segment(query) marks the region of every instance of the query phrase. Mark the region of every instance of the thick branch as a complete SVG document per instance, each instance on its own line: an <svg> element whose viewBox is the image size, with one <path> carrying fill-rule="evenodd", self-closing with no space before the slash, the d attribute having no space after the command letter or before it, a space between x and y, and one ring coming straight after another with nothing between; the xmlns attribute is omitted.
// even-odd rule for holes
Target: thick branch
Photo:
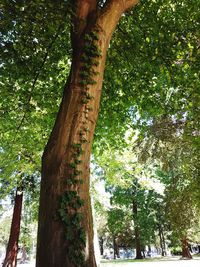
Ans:
<svg viewBox="0 0 200 267"><path fill-rule="evenodd" d="M125 12L126 10L130 9L136 5L139 1L140 0L107 0L106 3L105 8L109 8L108 7L112 9L113 11L113 7L116 6L121 7L119 11L121 12L121 14Z"/></svg>
<svg viewBox="0 0 200 267"><path fill-rule="evenodd" d="M122 14L127 10L133 7L137 4L139 0L108 0L103 8L99 17L98 23L104 31L107 38L107 42L109 42L113 32L114 31L119 20Z"/></svg>
<svg viewBox="0 0 200 267"><path fill-rule="evenodd" d="M129 9L136 5L139 1L140 0L120 0L118 1L123 2L124 8L124 12ZM114 0L112 1L115 2Z"/></svg>
<svg viewBox="0 0 200 267"><path fill-rule="evenodd" d="M73 28L72 26L71 36L72 46L74 50L80 49L79 48L82 34L83 34L88 26L88 21L92 19L90 18L93 17L96 19L97 7L97 1L95 0L76 0L78 1L72 3L72 9L74 9L75 16L72 16L72 22Z"/></svg>
<svg viewBox="0 0 200 267"><path fill-rule="evenodd" d="M88 15L92 12L96 11L97 7L97 1L95 0L78 0L77 3L77 10L76 15L78 19L82 19L82 20L86 19Z"/></svg>

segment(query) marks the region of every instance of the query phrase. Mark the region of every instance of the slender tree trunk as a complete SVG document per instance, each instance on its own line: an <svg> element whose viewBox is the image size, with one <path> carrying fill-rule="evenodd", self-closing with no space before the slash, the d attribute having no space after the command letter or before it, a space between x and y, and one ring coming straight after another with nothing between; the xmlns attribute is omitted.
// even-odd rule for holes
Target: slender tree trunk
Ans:
<svg viewBox="0 0 200 267"><path fill-rule="evenodd" d="M141 259L143 258L142 253L141 243L140 236L140 230L138 222L138 212L137 201L135 200L133 200L132 208L133 212L134 225L135 233L135 237L136 253L136 259Z"/></svg>
<svg viewBox="0 0 200 267"><path fill-rule="evenodd" d="M22 254L20 263L25 263L25 262L27 259L27 254L25 246L24 245L21 249L21 252Z"/></svg>
<svg viewBox="0 0 200 267"><path fill-rule="evenodd" d="M119 258L119 250L118 245L116 241L116 239L117 238L113 237L113 247L114 259L116 259L116 257Z"/></svg>
<svg viewBox="0 0 200 267"><path fill-rule="evenodd" d="M118 242L115 242L115 252L118 259L120 257L119 253L119 249Z"/></svg>
<svg viewBox="0 0 200 267"><path fill-rule="evenodd" d="M14 208L11 226L9 239L6 252L6 256L3 264L2 267L16 267L17 263L18 243L20 231L21 213L22 210L23 194L21 191L17 190L16 193L14 204Z"/></svg>
<svg viewBox="0 0 200 267"><path fill-rule="evenodd" d="M162 241L163 245L162 256L166 256L167 255L166 250L166 245L164 232L162 227L161 229L162 231L161 230Z"/></svg>
<svg viewBox="0 0 200 267"><path fill-rule="evenodd" d="M104 241L102 235L100 238L99 236L99 240L100 252L101 257L104 253Z"/></svg>
<svg viewBox="0 0 200 267"><path fill-rule="evenodd" d="M146 258L145 252L145 248L143 246L142 251L142 257L145 258Z"/></svg>
<svg viewBox="0 0 200 267"><path fill-rule="evenodd" d="M148 250L147 254L150 258L152 255L151 254L152 252L151 247L152 246L148 245Z"/></svg>
<svg viewBox="0 0 200 267"><path fill-rule="evenodd" d="M116 259L116 246L115 237L113 237L113 258Z"/></svg>
<svg viewBox="0 0 200 267"><path fill-rule="evenodd" d="M136 226L135 229L135 234L136 250L136 259L143 259L141 246L140 235L140 231L138 226Z"/></svg>
<svg viewBox="0 0 200 267"><path fill-rule="evenodd" d="M159 234L160 244L161 250L161 254L162 256L166 256L166 248L164 235L163 230L161 225L159 225L158 228Z"/></svg>
<svg viewBox="0 0 200 267"><path fill-rule="evenodd" d="M188 242L186 237L183 237L181 241L182 243L182 258L187 259L192 259L192 256L189 249Z"/></svg>
<svg viewBox="0 0 200 267"><path fill-rule="evenodd" d="M42 173L39 218L37 253L36 266L39 267L96 267L93 243L93 228L89 189L90 183L89 178L90 172L89 167L92 141L98 115L102 84L107 49L113 32L120 17L125 10L136 4L136 0L111 0L99 11L95 0L77 0L74 21L74 30L72 37L73 56L71 70L67 83L65 87L59 112L52 132L44 152L42 162Z"/></svg>

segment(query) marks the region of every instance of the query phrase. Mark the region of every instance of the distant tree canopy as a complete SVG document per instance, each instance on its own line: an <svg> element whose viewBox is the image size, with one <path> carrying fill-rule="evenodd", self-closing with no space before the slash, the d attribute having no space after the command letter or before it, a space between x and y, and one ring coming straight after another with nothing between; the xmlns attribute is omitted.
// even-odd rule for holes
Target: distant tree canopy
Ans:
<svg viewBox="0 0 200 267"><path fill-rule="evenodd" d="M192 3L186 0L179 3L172 1L140 1L139 5L122 18L114 35L109 49L99 118L95 136L95 147L102 148L107 141L117 147L123 140L122 136L128 127L134 127L146 130L145 125L151 121L159 119L163 115L174 116L178 120L184 119L188 122L184 126L186 138L199 130L199 63L200 59L199 46L199 0ZM36 164L39 170L39 159L45 143L53 124L70 64L72 53L70 37L69 3L64 1L34 2L18 1L14 4L3 0L1 12L2 16L2 32L0 37L1 69L1 99L0 103L1 123L1 164L6 166L5 170L11 172L19 165L27 166L27 171Z"/></svg>

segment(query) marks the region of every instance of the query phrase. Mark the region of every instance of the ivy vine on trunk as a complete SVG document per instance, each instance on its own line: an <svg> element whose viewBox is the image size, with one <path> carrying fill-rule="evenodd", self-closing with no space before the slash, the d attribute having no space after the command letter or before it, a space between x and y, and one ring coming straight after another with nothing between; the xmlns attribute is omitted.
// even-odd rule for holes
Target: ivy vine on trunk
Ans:
<svg viewBox="0 0 200 267"><path fill-rule="evenodd" d="M76 267L80 266L95 267L96 263L94 254L93 239L93 228L92 217L89 193L89 180L90 172L89 167L92 141L98 115L102 84L106 58L106 54L112 34L122 14L137 3L137 0L113 0L105 1L103 7L99 8L97 1L91 0L79 0L72 3L73 7L73 22L72 43L73 53L71 69L63 94L62 100L55 124L44 152L42 162L42 176L40 202L36 267Z"/></svg>

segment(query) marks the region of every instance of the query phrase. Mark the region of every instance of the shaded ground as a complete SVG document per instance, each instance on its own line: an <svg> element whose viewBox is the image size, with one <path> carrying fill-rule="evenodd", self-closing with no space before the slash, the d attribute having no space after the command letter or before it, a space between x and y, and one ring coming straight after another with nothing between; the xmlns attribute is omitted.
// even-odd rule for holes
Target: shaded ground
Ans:
<svg viewBox="0 0 200 267"><path fill-rule="evenodd" d="M33 262L31 263L19 264L18 262L17 267L35 267L35 262Z"/></svg>
<svg viewBox="0 0 200 267"><path fill-rule="evenodd" d="M131 260L123 260L109 261L109 260L102 262L101 263L100 267L200 267L200 257L194 257L194 259L190 260L180 260L180 257L169 257L165 258L157 258L149 259L141 261ZM33 262L34 263L24 264L18 264L18 267L35 267L35 263Z"/></svg>
<svg viewBox="0 0 200 267"><path fill-rule="evenodd" d="M190 260L180 260L180 257L170 257L172 258L167 257L169 258L164 258L160 259L156 258L142 261L131 260L121 261L109 261L103 262L101 263L101 267L199 267L200 265L200 258L198 257L194 257L194 259Z"/></svg>

